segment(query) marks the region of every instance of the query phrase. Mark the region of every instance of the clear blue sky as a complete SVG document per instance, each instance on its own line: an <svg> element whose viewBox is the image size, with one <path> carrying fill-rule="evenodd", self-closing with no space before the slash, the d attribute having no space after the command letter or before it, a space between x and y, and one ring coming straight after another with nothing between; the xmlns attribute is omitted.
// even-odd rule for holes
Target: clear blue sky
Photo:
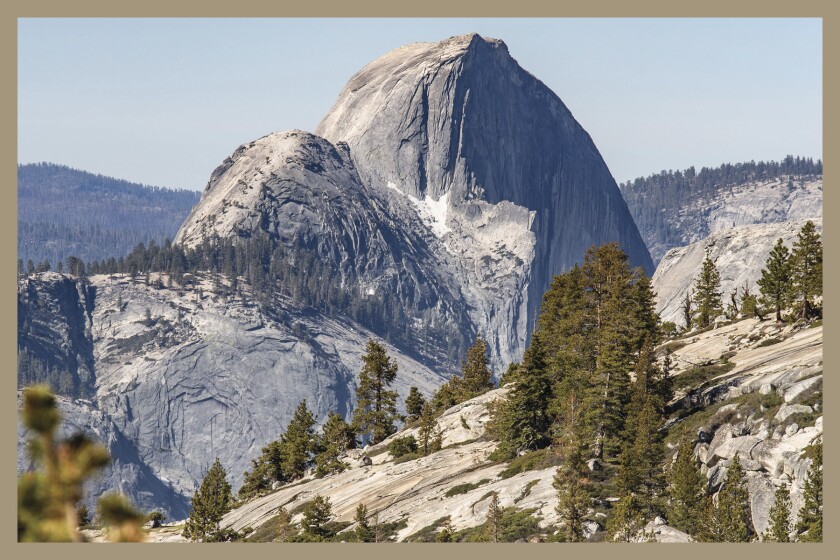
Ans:
<svg viewBox="0 0 840 560"><path fill-rule="evenodd" d="M822 158L822 27L820 19L248 19L23 19L19 21L19 162L51 161L147 184L202 189L213 169L239 145L276 130L296 128L312 131L349 78L368 62L403 43L437 40L473 31L504 40L517 61L557 93L594 140L618 182L666 169L801 155Z"/></svg>

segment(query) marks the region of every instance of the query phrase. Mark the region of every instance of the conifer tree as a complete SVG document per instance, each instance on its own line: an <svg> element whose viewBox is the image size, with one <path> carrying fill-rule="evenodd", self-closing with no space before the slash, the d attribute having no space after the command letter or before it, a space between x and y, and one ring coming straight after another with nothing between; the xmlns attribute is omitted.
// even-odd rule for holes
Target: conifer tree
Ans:
<svg viewBox="0 0 840 560"><path fill-rule="evenodd" d="M437 425L434 409L431 403L425 403L420 419L420 426L418 435L419 439L418 446L420 452L425 456L440 450L442 446L442 435L440 430Z"/></svg>
<svg viewBox="0 0 840 560"><path fill-rule="evenodd" d="M316 476L321 477L330 474L343 471L348 465L339 460L339 456L347 450L355 448L357 443L353 429L340 415L331 411L322 429L322 435L316 441L317 453L315 458L316 464Z"/></svg>
<svg viewBox="0 0 840 560"><path fill-rule="evenodd" d="M551 424L548 408L551 395L551 387L546 370L544 347L540 337L535 334L530 347L526 350L520 369L519 379L509 394L507 401L500 406L498 419L500 440L499 447L502 452L512 455L520 451L537 449L545 446L550 440L549 431Z"/></svg>
<svg viewBox="0 0 840 560"><path fill-rule="evenodd" d="M584 540L583 526L584 518L589 504L588 485L586 480L580 473L564 463L557 469L553 482L553 486L557 490L558 502L556 509L560 519L563 523L566 541L571 542L580 542Z"/></svg>
<svg viewBox="0 0 840 560"><path fill-rule="evenodd" d="M100 469L107 465L110 459L107 450L81 433L57 442L55 438L61 419L55 397L46 385L34 385L23 390L22 424L32 432L28 452L38 470L22 474L18 480L18 542L61 542L78 541L82 539L76 530L80 522L76 505L83 497L83 484Z"/></svg>
<svg viewBox="0 0 840 560"><path fill-rule="evenodd" d="M135 508L125 496L115 493L109 493L100 497L97 503L97 516L108 528L108 540L112 542L144 542L144 535L141 528L145 521L145 516Z"/></svg>
<svg viewBox="0 0 840 560"><path fill-rule="evenodd" d="M633 542L634 540L643 529L645 524L645 508L636 495L631 493L625 495L617 502L609 519L606 527L609 537L613 540L617 540L623 542Z"/></svg>
<svg viewBox="0 0 840 560"><path fill-rule="evenodd" d="M326 526L332 518L332 512L330 500L322 496L318 495L303 506L303 517L301 524L305 540L316 541L324 541L330 536L330 532Z"/></svg>
<svg viewBox="0 0 840 560"><path fill-rule="evenodd" d="M353 419L353 425L357 433L370 435L372 444L379 443L390 435L395 432L394 422L397 416L396 405L397 393L387 389L396 378L397 370L397 365L387 354L384 347L372 340L368 340L367 351L363 357L363 366L359 379L359 384L356 392L357 398L357 407L354 412Z"/></svg>
<svg viewBox="0 0 840 560"><path fill-rule="evenodd" d="M791 279L791 261L789 251L780 237L770 253L765 265L761 272L761 278L757 281L761 295L761 303L766 306L775 309L776 321L781 322L782 318L781 312L788 304L792 290Z"/></svg>
<svg viewBox="0 0 840 560"><path fill-rule="evenodd" d="M445 543L450 542L454 542L454 530L452 526L451 521L448 516L440 532L436 535L436 542L441 542Z"/></svg>
<svg viewBox="0 0 840 560"><path fill-rule="evenodd" d="M751 317L753 316L763 322L764 317L757 297L749 291L749 287L745 284L741 302L741 309L743 314L747 317Z"/></svg>
<svg viewBox="0 0 840 560"><path fill-rule="evenodd" d="M488 509L485 532L485 537L488 542L499 543L500 527L503 511L499 503L498 493L493 491Z"/></svg>
<svg viewBox="0 0 840 560"><path fill-rule="evenodd" d="M417 420L422 413L424 405L426 401L416 386L412 386L406 399L405 405L407 414L406 421L411 422Z"/></svg>
<svg viewBox="0 0 840 560"><path fill-rule="evenodd" d="M668 521L670 525L690 535L698 535L700 531L700 513L704 510L707 481L700 471L693 452L692 439L688 434L684 434L679 443L676 459L670 469L669 484L670 502L668 512Z"/></svg>
<svg viewBox="0 0 840 560"><path fill-rule="evenodd" d="M823 454L822 443L815 445L815 454L808 472L808 476L803 494L804 502L798 514L798 520L796 526L796 533L800 542L823 542Z"/></svg>
<svg viewBox="0 0 840 560"><path fill-rule="evenodd" d="M718 495L718 504L714 516L718 529L717 533L721 536L723 542L747 542L751 539L752 529L749 496L746 484L746 477L737 454L736 455L724 478L723 486Z"/></svg>
<svg viewBox="0 0 840 560"><path fill-rule="evenodd" d="M355 517L356 526L355 531L355 539L359 542L375 542L375 535L374 530L367 521L368 513L366 506L360 503L357 507Z"/></svg>
<svg viewBox="0 0 840 560"><path fill-rule="evenodd" d="M812 317L814 310L814 299L822 295L822 279L823 257L822 243L813 221L808 221L800 231L794 243L791 257L792 265L792 279L794 295L801 308L801 319L806 320Z"/></svg>
<svg viewBox="0 0 840 560"><path fill-rule="evenodd" d="M192 498L192 510L183 532L184 536L192 540L202 540L206 542L216 540L220 532L219 523L224 515L229 511L232 499L231 488L226 478L226 472L217 457L203 480L201 485Z"/></svg>
<svg viewBox="0 0 840 560"><path fill-rule="evenodd" d="M719 274L708 252L702 265L701 272L695 283L694 302L696 306L694 321L699 328L704 328L709 326L716 316L720 314L722 309Z"/></svg>
<svg viewBox="0 0 840 560"><path fill-rule="evenodd" d="M285 542L295 535L296 531L292 523L292 515L282 506L278 512L278 532L275 541L280 542Z"/></svg>
<svg viewBox="0 0 840 560"><path fill-rule="evenodd" d="M769 512L770 518L770 524L765 533L763 539L764 541L785 543L790 541L791 522L790 515L790 492L784 483L776 490L774 503Z"/></svg>
<svg viewBox="0 0 840 560"><path fill-rule="evenodd" d="M316 448L317 441L314 431L315 420L308 408L305 399L296 408L294 415L281 439L279 444L280 464L284 475L290 479L300 478L304 475L306 466L310 459L310 455Z"/></svg>
<svg viewBox="0 0 840 560"><path fill-rule="evenodd" d="M685 331L687 332L691 330L692 323L692 319L694 312L692 305L694 290L692 289L686 291L680 307L683 315L683 319L685 326Z"/></svg>
<svg viewBox="0 0 840 560"><path fill-rule="evenodd" d="M466 358L462 366L462 373L459 385L457 398L459 402L463 402L481 394L494 387L492 380L492 374L489 369L487 357L487 343L479 336L473 345L468 349Z"/></svg>

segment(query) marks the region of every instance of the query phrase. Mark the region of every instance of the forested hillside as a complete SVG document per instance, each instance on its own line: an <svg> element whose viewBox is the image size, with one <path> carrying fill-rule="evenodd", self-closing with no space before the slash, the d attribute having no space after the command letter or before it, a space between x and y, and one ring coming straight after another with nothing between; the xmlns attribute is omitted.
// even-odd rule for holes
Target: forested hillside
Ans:
<svg viewBox="0 0 840 560"><path fill-rule="evenodd" d="M139 243L154 240L161 242L173 236L191 208L198 202L200 193L193 191L146 186L49 163L22 165L18 166L18 256L25 264L29 259L36 265L46 260L53 269L71 255L87 260L101 259L116 255L124 255Z"/></svg>
<svg viewBox="0 0 840 560"><path fill-rule="evenodd" d="M822 203L822 161L809 158L788 156L780 162L751 162L732 164L727 163L715 168L702 167L698 172L693 166L683 171L667 171L619 184L630 211L655 263L671 248L684 246L704 238L719 230L741 225L821 218Z"/></svg>

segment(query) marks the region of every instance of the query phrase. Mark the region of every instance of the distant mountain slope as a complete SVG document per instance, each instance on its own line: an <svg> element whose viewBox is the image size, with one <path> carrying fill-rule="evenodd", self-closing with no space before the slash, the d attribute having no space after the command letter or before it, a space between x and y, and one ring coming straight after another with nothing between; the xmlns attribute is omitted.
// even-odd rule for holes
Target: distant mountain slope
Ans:
<svg viewBox="0 0 840 560"><path fill-rule="evenodd" d="M716 168L703 168L698 172L692 167L683 171L669 171L621 184L620 188L630 211L654 261L657 265L669 249L688 245L722 230L743 225L814 219L822 219L822 161L789 156L780 162L751 162L735 164L724 164Z"/></svg>
<svg viewBox="0 0 840 560"><path fill-rule="evenodd" d="M141 185L50 163L18 165L18 256L25 264L30 258L35 264L48 259L53 267L68 256L75 255L86 261L123 255L140 242L159 241L173 237L181 223L200 197L198 192Z"/></svg>

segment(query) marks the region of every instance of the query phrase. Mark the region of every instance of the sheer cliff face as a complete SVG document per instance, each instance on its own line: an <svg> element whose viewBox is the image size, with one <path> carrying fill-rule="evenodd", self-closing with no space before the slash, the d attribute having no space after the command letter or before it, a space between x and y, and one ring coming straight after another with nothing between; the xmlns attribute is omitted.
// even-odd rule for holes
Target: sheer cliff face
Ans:
<svg viewBox="0 0 840 560"><path fill-rule="evenodd" d="M444 227L439 228L440 237L470 272L490 260L513 277L506 283L477 272L463 279L488 315L515 321L515 333L499 328L511 355L520 356L526 332L553 274L570 268L590 245L618 240L634 264L653 272L652 261L612 177L592 141L558 97L550 89L518 65L503 42L471 34L436 43L418 43L399 48L374 61L351 79L315 132L333 142L346 142L361 179L372 187L393 187L413 199L440 204ZM500 226L497 238L484 240L484 229ZM505 302L488 303L503 293ZM521 295L510 301L507 296L520 291Z"/></svg>
<svg viewBox="0 0 840 560"><path fill-rule="evenodd" d="M286 243L303 242L317 244L319 253L341 267L356 266L356 273L375 290L399 290L401 300L417 316L431 309L440 319L467 332L479 332L491 342L491 358L498 370L521 357L530 329L552 275L571 267L591 244L619 241L633 263L653 272L651 260L614 181L592 141L555 94L511 59L505 43L471 34L440 42L407 45L381 57L354 75L314 135L299 132L274 134L242 147L215 172L202 199L175 239L191 245L212 234L228 237L263 229Z"/></svg>

